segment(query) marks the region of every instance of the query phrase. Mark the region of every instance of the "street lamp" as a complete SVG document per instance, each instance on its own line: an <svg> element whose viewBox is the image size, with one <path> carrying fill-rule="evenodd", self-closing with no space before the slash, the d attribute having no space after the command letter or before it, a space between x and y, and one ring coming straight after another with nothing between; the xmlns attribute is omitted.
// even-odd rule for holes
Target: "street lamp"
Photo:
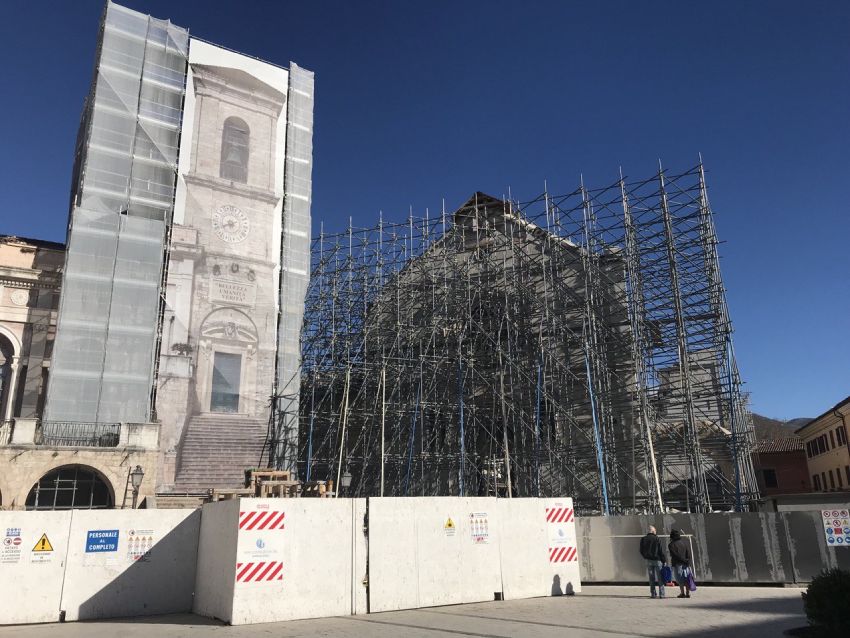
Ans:
<svg viewBox="0 0 850 638"><path fill-rule="evenodd" d="M349 470L347 468L341 477L340 487L342 492L343 489L347 493L352 481L352 476Z"/></svg>
<svg viewBox="0 0 850 638"><path fill-rule="evenodd" d="M137 465L130 473L130 478L133 490L132 508L135 509L137 505L137 500L140 486L144 477L144 472L140 465Z"/></svg>

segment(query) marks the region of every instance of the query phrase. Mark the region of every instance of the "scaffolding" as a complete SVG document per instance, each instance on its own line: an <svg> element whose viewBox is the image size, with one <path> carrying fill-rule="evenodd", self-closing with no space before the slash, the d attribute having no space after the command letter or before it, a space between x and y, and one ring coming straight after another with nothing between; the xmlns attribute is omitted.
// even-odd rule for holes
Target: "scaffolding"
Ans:
<svg viewBox="0 0 850 638"><path fill-rule="evenodd" d="M164 275L176 185L179 140L188 59L189 33L183 28L108 2L103 13L94 78L84 109L76 149L66 255L56 336L45 410L45 421L87 423L150 422L163 301Z"/></svg>
<svg viewBox="0 0 850 638"><path fill-rule="evenodd" d="M619 178L603 189L580 186L564 196L545 193L525 203L478 193L454 213L408 217L406 221L322 234L312 242L312 268L303 326L298 471L303 481L352 478L346 496L456 495L513 497L571 495L582 513L744 510L759 496L751 461L753 433L732 346L732 333L719 266L715 232L701 164L678 175L661 170L645 181ZM274 416L282 427L293 419L283 411Z"/></svg>

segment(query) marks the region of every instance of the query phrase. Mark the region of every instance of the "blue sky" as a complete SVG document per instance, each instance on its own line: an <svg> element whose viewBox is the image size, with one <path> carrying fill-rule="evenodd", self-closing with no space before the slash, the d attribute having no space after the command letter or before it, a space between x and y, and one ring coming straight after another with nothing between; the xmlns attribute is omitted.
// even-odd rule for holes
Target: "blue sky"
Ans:
<svg viewBox="0 0 850 638"><path fill-rule="evenodd" d="M403 218L411 205L416 212L459 204L475 190L526 197L537 195L545 178L554 190L571 191L582 172L588 185L606 184L616 178L619 165L634 177L652 174L660 157L669 169L690 169L703 154L717 226L739 365L756 412L780 418L817 415L850 393L850 83L850 3L846 2L326 2L124 0L125 5L188 27L193 35L284 65L291 60L317 73L313 227L340 228L352 215L356 224L372 225L379 209L389 218ZM0 168L3 196L1 233L64 240L74 141L82 103L91 78L101 0L46 3L4 0L0 44L4 66Z"/></svg>

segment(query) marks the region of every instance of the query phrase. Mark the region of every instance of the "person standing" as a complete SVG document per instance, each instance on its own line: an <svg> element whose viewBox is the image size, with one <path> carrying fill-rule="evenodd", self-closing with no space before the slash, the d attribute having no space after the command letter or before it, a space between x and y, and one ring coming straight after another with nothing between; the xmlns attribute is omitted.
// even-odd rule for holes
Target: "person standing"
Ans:
<svg viewBox="0 0 850 638"><path fill-rule="evenodd" d="M670 533L671 540L668 546L671 559L671 563L677 584L679 585L680 591L678 598L690 598L690 592L688 586L688 575L692 567L691 554L689 544L682 536L680 531L673 529Z"/></svg>
<svg viewBox="0 0 850 638"><path fill-rule="evenodd" d="M662 575L662 569L666 562L666 557L661 543L658 537L654 526L649 526L647 534L641 538L640 545L640 554L646 561L647 570L649 581L651 598L665 598L665 586L664 579ZM656 594L656 582L658 585L658 597Z"/></svg>

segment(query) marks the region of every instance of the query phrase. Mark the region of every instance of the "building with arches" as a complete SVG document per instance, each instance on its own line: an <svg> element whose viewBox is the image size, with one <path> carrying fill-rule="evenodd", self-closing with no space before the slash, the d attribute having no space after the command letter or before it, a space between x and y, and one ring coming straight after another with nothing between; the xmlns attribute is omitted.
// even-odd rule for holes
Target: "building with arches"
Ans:
<svg viewBox="0 0 850 638"><path fill-rule="evenodd" d="M50 375L60 293L61 273L65 260L65 245L55 242L11 236L0 236L0 416L0 509L14 508L51 509L70 507L113 507L122 505L129 468L137 465L152 467L156 464L157 449L156 426L125 424L114 432L89 435L76 427L77 432L42 423L41 419ZM152 492L150 482L142 486L142 497Z"/></svg>
<svg viewBox="0 0 850 638"><path fill-rule="evenodd" d="M0 235L0 420L8 424L13 418L38 419L42 413L55 332L61 273L64 257L64 245L55 242Z"/></svg>
<svg viewBox="0 0 850 638"><path fill-rule="evenodd" d="M108 2L100 26L94 78L84 109L76 145L66 253L57 245L54 270L36 288L46 293L4 293L0 300L33 308L29 316L43 322L52 352L48 365L37 358L48 346L24 321L0 328L4 409L20 419L3 427L2 452L19 459L0 473L1 506L43 508L47 502L66 504L69 492L79 493L83 507L121 506L129 470L139 463L145 470L144 493L193 492L241 486L244 469L260 465L295 466L280 451L296 447L297 427L284 438L268 434L273 405L287 396L289 425L296 424L300 361L300 331L309 270L313 89L313 74L293 64L286 69L189 36L187 29Z"/></svg>

